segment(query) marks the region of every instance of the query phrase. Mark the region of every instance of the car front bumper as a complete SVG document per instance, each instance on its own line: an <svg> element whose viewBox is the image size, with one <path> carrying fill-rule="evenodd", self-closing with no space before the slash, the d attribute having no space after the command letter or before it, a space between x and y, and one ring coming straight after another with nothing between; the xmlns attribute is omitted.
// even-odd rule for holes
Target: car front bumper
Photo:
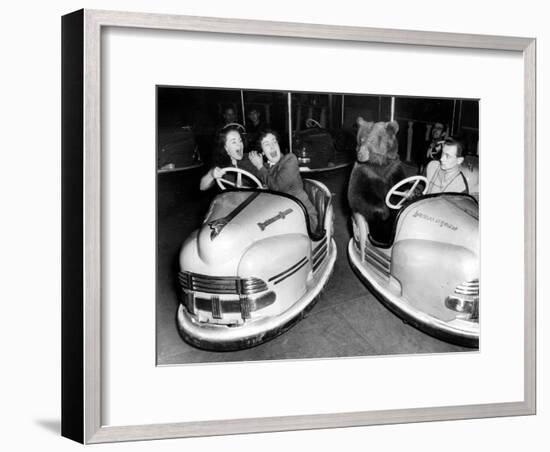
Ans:
<svg viewBox="0 0 550 452"><path fill-rule="evenodd" d="M286 331L305 316L314 305L319 294L328 281L333 269L336 258L336 243L332 240L324 267L316 276L310 289L288 309L279 315L250 320L241 325L230 326L199 322L188 313L181 303L177 312L177 323L180 334L185 341L201 349L221 351L226 351L242 349L252 347L275 337Z"/></svg>
<svg viewBox="0 0 550 452"><path fill-rule="evenodd" d="M471 348L479 348L479 323L460 319L455 319L451 321L447 322L427 314L415 308L402 297L397 296L384 286L384 281L377 275L375 271L369 269L361 260L360 254L357 250L354 245L353 239L351 239L348 246L348 254L352 268L362 281L376 297L380 302L406 322L419 329L439 339L459 345Z"/></svg>

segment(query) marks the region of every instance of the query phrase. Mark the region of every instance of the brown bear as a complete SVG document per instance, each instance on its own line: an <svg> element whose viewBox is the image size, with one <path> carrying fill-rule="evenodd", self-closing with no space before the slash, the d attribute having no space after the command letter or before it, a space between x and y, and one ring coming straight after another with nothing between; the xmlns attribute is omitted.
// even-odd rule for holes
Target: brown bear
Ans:
<svg viewBox="0 0 550 452"><path fill-rule="evenodd" d="M392 186L406 177L404 169L398 155L398 147L397 134L399 127L397 122L368 122L359 116L357 120L358 129L357 136L357 160L351 173L348 189L348 199L351 210L362 214L369 226L370 239L377 245L382 246L390 244L393 231L393 225L397 211L388 208L385 202L385 197Z"/></svg>

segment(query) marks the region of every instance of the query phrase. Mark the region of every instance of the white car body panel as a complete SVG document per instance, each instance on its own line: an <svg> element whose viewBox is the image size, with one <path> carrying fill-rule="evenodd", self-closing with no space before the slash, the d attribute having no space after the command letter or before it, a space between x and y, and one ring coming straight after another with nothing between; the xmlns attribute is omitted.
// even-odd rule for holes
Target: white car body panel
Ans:
<svg viewBox="0 0 550 452"><path fill-rule="evenodd" d="M348 247L349 260L354 270L384 304L403 319L424 331L448 341L476 348L479 343L478 305L479 301L479 250L478 205L474 198L458 194L429 195L406 206L398 217L393 242L387 247L373 245L370 240L368 224L360 214L353 214L354 236ZM456 309L448 298L464 302Z"/></svg>
<svg viewBox="0 0 550 452"><path fill-rule="evenodd" d="M212 203L202 226L187 238L181 248L179 259L183 299L178 310L178 326L184 339L197 347L218 350L229 350L250 347L281 333L304 315L325 285L332 271L336 257L336 246L332 238L333 226L331 195L327 188L319 182L308 181L319 196L324 197L324 233L308 234L307 213L300 203L290 196L255 189L224 192L217 196Z"/></svg>

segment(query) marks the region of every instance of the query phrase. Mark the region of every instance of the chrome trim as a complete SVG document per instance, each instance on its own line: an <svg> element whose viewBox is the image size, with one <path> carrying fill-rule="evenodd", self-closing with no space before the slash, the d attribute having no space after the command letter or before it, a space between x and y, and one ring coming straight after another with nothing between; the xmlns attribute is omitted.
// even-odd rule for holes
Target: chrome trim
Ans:
<svg viewBox="0 0 550 452"><path fill-rule="evenodd" d="M275 275L268 279L268 282L270 282L284 275L288 272L292 271L293 269L301 264L305 261L307 261L307 257L304 256L302 259L295 264L288 268L282 272L276 275Z"/></svg>
<svg viewBox="0 0 550 452"><path fill-rule="evenodd" d="M314 247L313 252L314 255L319 249L327 244L326 239L324 238Z"/></svg>
<svg viewBox="0 0 550 452"><path fill-rule="evenodd" d="M240 307L241 316L243 320L250 319L251 315L251 308L248 297L246 296L241 296L239 301Z"/></svg>
<svg viewBox="0 0 550 452"><path fill-rule="evenodd" d="M328 247L326 241L323 246L316 248L313 252L312 259L315 260L317 259L320 254L325 254L327 250Z"/></svg>
<svg viewBox="0 0 550 452"><path fill-rule="evenodd" d="M276 294L272 290L253 299L246 296L242 296L238 299L220 299L219 308L219 312L223 318L224 314L232 313L233 314L238 313L245 314L246 318L250 318L250 313L260 310L272 304L276 301ZM208 298L195 296L195 310L199 310L214 315L212 308L213 307L212 298ZM195 313L187 311L191 314Z"/></svg>
<svg viewBox="0 0 550 452"><path fill-rule="evenodd" d="M185 292L184 295L185 305L189 313L193 315L195 314L195 294L192 292Z"/></svg>
<svg viewBox="0 0 550 452"><path fill-rule="evenodd" d="M479 297L479 279L474 280L470 281L459 284L455 289L454 293L468 296Z"/></svg>
<svg viewBox="0 0 550 452"><path fill-rule="evenodd" d="M211 299L211 309L212 317L216 319L222 319L222 311L220 298L217 296L212 296Z"/></svg>
<svg viewBox="0 0 550 452"><path fill-rule="evenodd" d="M274 281L274 285L275 285L283 281L297 272L308 263L309 260L306 258L299 266L289 273L286 274L278 280Z"/></svg>
<svg viewBox="0 0 550 452"><path fill-rule="evenodd" d="M252 277L245 278L222 276L223 277L205 275L189 272L179 272L178 277L182 289L186 291L194 291L224 295L252 295L267 290L267 283L260 278Z"/></svg>
<svg viewBox="0 0 550 452"><path fill-rule="evenodd" d="M369 244L367 239L365 243L364 252L364 260L374 267L372 268L387 279L390 275L390 269L391 265L389 257L381 253Z"/></svg>
<svg viewBox="0 0 550 452"><path fill-rule="evenodd" d="M479 302L477 298L472 300L462 298L453 296L450 296L445 299L445 306L449 309L461 314L468 314L468 318L471 320L478 320L478 316L479 308L478 309Z"/></svg>
<svg viewBox="0 0 550 452"><path fill-rule="evenodd" d="M444 303L447 308L459 313L468 315L469 320L478 320L479 314L479 279L474 279L474 280L461 283L455 288L454 293L446 298Z"/></svg>
<svg viewBox="0 0 550 452"><path fill-rule="evenodd" d="M312 268L314 272L315 272L324 260L326 258L328 251L328 246L327 242L324 242L321 246L317 246L314 251L313 253L312 264Z"/></svg>

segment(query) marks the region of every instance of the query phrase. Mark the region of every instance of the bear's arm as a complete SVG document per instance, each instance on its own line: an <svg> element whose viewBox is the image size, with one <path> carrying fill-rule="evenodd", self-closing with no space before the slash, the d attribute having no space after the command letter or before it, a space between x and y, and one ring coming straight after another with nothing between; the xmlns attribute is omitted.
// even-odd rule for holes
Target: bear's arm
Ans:
<svg viewBox="0 0 550 452"><path fill-rule="evenodd" d="M358 166L353 170L348 192L348 198L351 209L362 214L365 218L369 219L375 216L383 217L387 216L387 208L385 204L385 198L387 191L387 185L384 180L372 169L365 166Z"/></svg>
<svg viewBox="0 0 550 452"><path fill-rule="evenodd" d="M400 162L395 162L392 166L388 168L380 174L377 170L366 165L358 166L353 170L348 192L348 199L351 210L361 213L368 221L376 219L385 221L391 213L386 205L385 198L391 188L406 177L403 167Z"/></svg>
<svg viewBox="0 0 550 452"><path fill-rule="evenodd" d="M406 176L403 166L400 162L397 162L392 170L388 176L388 182L389 184L387 192L388 191L396 184L407 177Z"/></svg>

